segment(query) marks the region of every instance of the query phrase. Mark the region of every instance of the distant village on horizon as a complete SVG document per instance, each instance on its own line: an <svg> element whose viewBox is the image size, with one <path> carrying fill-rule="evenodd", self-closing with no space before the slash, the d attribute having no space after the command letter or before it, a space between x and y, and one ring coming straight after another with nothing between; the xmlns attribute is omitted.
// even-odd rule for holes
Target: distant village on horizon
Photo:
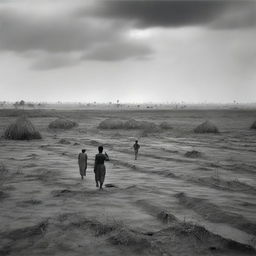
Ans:
<svg viewBox="0 0 256 256"><path fill-rule="evenodd" d="M21 109L25 110L42 109L76 109L80 110L85 109L96 109L109 110L113 109L126 110L144 110L148 109L155 110L166 110L170 109L174 110L191 109L256 109L256 102L252 103L240 103L235 101L228 103L218 103L204 102L198 103L176 102L169 102L159 103L151 102L137 103L121 102L118 100L115 102L64 102L66 101L48 102L43 101L41 102L19 100L21 101L0 101L0 109Z"/></svg>

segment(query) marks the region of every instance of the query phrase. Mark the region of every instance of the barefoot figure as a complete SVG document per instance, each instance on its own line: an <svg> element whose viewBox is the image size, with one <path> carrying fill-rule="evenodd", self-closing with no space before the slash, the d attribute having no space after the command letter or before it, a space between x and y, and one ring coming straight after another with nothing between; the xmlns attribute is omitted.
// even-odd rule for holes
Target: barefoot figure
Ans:
<svg viewBox="0 0 256 256"><path fill-rule="evenodd" d="M104 164L104 161L109 161L109 158L106 152L104 153L106 154L101 153L103 152L103 146L99 146L98 149L99 152L95 157L94 171L95 175L96 187L99 187L99 182L100 184L100 190L104 189L102 188L104 181L106 172L106 168Z"/></svg>
<svg viewBox="0 0 256 256"><path fill-rule="evenodd" d="M133 145L135 156L135 160L137 160L138 154L138 153L140 146L138 143L138 140L136 140L134 145Z"/></svg>
<svg viewBox="0 0 256 256"><path fill-rule="evenodd" d="M80 170L81 179L84 179L84 176L86 176L87 162L87 154L85 152L86 150L84 149L83 148L81 153L79 153L78 158L79 172Z"/></svg>

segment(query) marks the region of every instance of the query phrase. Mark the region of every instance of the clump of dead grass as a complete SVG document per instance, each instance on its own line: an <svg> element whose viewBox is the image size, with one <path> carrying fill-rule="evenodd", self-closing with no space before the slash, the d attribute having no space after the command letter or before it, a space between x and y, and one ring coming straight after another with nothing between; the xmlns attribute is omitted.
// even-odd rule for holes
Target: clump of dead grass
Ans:
<svg viewBox="0 0 256 256"><path fill-rule="evenodd" d="M124 226L122 227L120 227L114 231L108 239L109 242L114 245L128 246L135 247L142 250L143 249L152 247L150 242L145 235L139 232L132 230L129 229Z"/></svg>
<svg viewBox="0 0 256 256"><path fill-rule="evenodd" d="M211 122L209 121L205 121L205 122L196 127L194 130L195 133L219 133L219 131L217 127Z"/></svg>
<svg viewBox="0 0 256 256"><path fill-rule="evenodd" d="M137 129L145 130L148 132L154 132L159 130L159 128L155 123L146 121L139 121L132 119L127 120L123 120L115 118L109 118L104 120L99 124L98 128L103 129L122 129L126 130Z"/></svg>
<svg viewBox="0 0 256 256"><path fill-rule="evenodd" d="M72 143L68 140L64 138L63 138L61 139L60 139L58 143L61 144L66 144L67 145Z"/></svg>
<svg viewBox="0 0 256 256"><path fill-rule="evenodd" d="M251 126L250 128L252 129L256 129L256 120Z"/></svg>
<svg viewBox="0 0 256 256"><path fill-rule="evenodd" d="M43 235L46 231L48 226L48 220L45 220L33 226L31 226L23 228L19 228L11 231L5 234L5 238L6 237L15 241L21 239L30 238L30 237L32 238L39 235Z"/></svg>
<svg viewBox="0 0 256 256"><path fill-rule="evenodd" d="M159 125L161 129L168 130L169 129L173 129L173 128L170 123L169 123L165 121L161 123L159 124L161 125Z"/></svg>
<svg viewBox="0 0 256 256"><path fill-rule="evenodd" d="M104 120L99 124L98 128L103 129L123 129L124 127L124 122L121 120L119 119L109 118Z"/></svg>
<svg viewBox="0 0 256 256"><path fill-rule="evenodd" d="M59 118L51 122L48 126L50 129L71 129L79 125L75 122L71 120L64 118Z"/></svg>
<svg viewBox="0 0 256 256"><path fill-rule="evenodd" d="M6 181L8 173L9 173L9 171L3 162L0 162L0 187L2 187ZM4 192L3 192L1 193L0 194L0 198L3 198Z"/></svg>
<svg viewBox="0 0 256 256"><path fill-rule="evenodd" d="M4 176L5 175L8 173L8 169L7 168L3 162L0 162L0 176Z"/></svg>
<svg viewBox="0 0 256 256"><path fill-rule="evenodd" d="M157 216L158 219L162 221L162 222L167 224L170 223L176 222L178 221L176 217L173 215L163 210L163 211L160 212Z"/></svg>
<svg viewBox="0 0 256 256"><path fill-rule="evenodd" d="M188 151L185 153L185 157L192 158L196 158L201 157L201 153L199 151L193 150L192 151Z"/></svg>
<svg viewBox="0 0 256 256"><path fill-rule="evenodd" d="M14 140L24 140L41 139L42 137L38 130L35 128L31 121L26 118L27 117L21 116L23 117L20 117L13 123L8 126L5 131L4 136L5 139Z"/></svg>
<svg viewBox="0 0 256 256"><path fill-rule="evenodd" d="M132 119L130 119L125 122L124 123L124 127L127 129L140 129L141 127L141 125L139 121Z"/></svg>

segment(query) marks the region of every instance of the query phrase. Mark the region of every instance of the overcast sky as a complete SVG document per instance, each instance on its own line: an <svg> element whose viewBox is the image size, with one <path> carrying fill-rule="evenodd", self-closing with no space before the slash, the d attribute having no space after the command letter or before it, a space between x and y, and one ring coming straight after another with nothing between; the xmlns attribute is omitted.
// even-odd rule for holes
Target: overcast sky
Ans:
<svg viewBox="0 0 256 256"><path fill-rule="evenodd" d="M197 1L190 0L186 1L94 0L0 0L0 100L14 101L23 99L27 101L59 101L106 102L119 100L123 102L230 102L256 102L256 1L211 0Z"/></svg>

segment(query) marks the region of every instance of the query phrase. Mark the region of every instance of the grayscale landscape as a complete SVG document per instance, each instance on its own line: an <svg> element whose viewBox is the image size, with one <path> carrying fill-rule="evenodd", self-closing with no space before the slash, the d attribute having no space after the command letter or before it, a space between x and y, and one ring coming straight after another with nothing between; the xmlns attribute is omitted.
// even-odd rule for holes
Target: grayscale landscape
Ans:
<svg viewBox="0 0 256 256"><path fill-rule="evenodd" d="M256 256L256 0L0 0L0 256L218 256Z"/></svg>
<svg viewBox="0 0 256 256"><path fill-rule="evenodd" d="M1 139L1 183L0 187L1 213L1 242L0 255L173 255L255 255L256 241L256 220L255 209L256 181L255 177L256 163L255 153L256 149L255 130L249 128L255 120L255 110L239 110L235 109L219 110L115 110L108 110L6 110L1 109L1 134L19 115L25 114L42 135L42 139L34 140L9 140ZM93 168L95 154L99 145L103 145L110 158L106 164L107 172L104 190L100 191L95 186ZM117 120L130 120L144 121L151 125L141 128L118 128L114 126L107 129L100 128L99 124L110 117L110 124ZM76 127L66 130L48 128L49 123L59 117L64 117L79 123ZM87 150L88 158L87 176L84 180L80 179L77 156L83 147ZM208 119L218 127L219 133L195 133L193 128ZM141 146L138 158L135 162L132 145L137 138ZM164 122L170 124L166 130L159 125Z"/></svg>

